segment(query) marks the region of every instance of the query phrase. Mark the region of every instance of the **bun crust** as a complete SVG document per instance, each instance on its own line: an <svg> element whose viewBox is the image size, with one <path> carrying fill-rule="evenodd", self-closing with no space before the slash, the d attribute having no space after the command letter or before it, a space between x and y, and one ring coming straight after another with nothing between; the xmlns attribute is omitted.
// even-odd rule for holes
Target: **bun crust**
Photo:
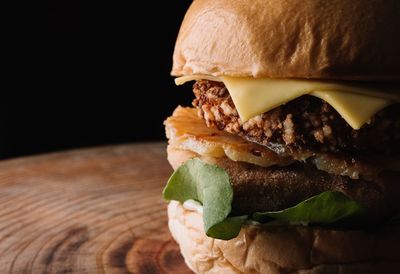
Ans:
<svg viewBox="0 0 400 274"><path fill-rule="evenodd" d="M220 76L290 78L303 78L353 80L400 81L400 36L397 28L400 24L400 0L376 0L372 1L358 0L305 1L301 0L240 0L236 1L226 0L195 0L186 14L178 36L174 51L172 75L176 76L198 74Z"/></svg>
<svg viewBox="0 0 400 274"><path fill-rule="evenodd" d="M168 207L169 227L173 236L178 243L187 264L195 273L248 273L279 274L296 273L300 274L335 273L346 274L363 273L367 274L381 273L392 274L397 273L400 266L400 236L398 228L388 228L384 231L377 231L337 230L296 226L268 226L248 225L243 227L238 237L229 241L225 241L209 238L204 234L202 216L197 212L184 209L178 202L171 202Z"/></svg>

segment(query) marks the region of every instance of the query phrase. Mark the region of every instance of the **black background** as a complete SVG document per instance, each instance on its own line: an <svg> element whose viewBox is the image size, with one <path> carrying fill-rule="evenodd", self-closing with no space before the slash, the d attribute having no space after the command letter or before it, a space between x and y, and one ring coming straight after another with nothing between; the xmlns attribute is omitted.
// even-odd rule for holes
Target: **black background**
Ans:
<svg viewBox="0 0 400 274"><path fill-rule="evenodd" d="M131 1L85 2L76 0L42 1L34 1L24 4L16 2L20 6L6 11L5 83L2 94L0 113L0 157L5 158L64 149L118 143L158 140L164 139L164 132L162 122L173 110L177 104L189 105L193 96L190 91L190 86L176 88L169 73L172 65L173 47L183 16L191 1L178 0L164 1Z"/></svg>

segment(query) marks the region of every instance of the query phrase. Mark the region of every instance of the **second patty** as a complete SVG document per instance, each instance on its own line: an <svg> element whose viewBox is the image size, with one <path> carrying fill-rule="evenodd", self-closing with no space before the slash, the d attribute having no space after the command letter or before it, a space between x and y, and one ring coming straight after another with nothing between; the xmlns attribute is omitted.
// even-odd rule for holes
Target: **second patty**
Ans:
<svg viewBox="0 0 400 274"><path fill-rule="evenodd" d="M215 126L219 129L244 137L249 140L269 147L276 150L284 148L295 149L306 149L317 151L350 154L356 156L368 156L373 154L388 155L398 155L400 151L400 104L394 104L377 113L368 124L357 130L351 128L335 109L321 99L306 95L298 98L272 110L256 116L243 123L240 118L228 91L223 83L204 80L199 80L194 85L193 90L196 97L192 104L198 109L200 116L204 119L208 126Z"/></svg>

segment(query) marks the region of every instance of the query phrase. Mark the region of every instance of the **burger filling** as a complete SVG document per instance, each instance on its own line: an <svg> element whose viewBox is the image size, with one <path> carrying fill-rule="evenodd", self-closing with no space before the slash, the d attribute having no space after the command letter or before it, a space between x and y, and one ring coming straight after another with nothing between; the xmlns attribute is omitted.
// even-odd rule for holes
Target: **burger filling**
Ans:
<svg viewBox="0 0 400 274"><path fill-rule="evenodd" d="M193 90L196 98L193 102L199 113L209 127L215 127L233 134L239 135L247 139L269 147L277 151L287 149L297 150L302 149L309 149L316 151L352 154L352 156L359 155L392 154L397 156L400 152L400 103L394 104L380 111L366 124L360 130L355 130L343 119L339 113L323 100L309 95L302 96L272 110L258 115L243 123L240 118L230 95L223 83L205 80L200 80L195 83Z"/></svg>
<svg viewBox="0 0 400 274"><path fill-rule="evenodd" d="M400 103L392 103L379 111L359 129L355 129L329 104L316 96L303 95L275 108L255 116L243 122L231 96L224 83L208 80L198 80L194 86L195 99L193 103L196 109L178 107L172 116L165 121L169 147L169 155L180 155L178 159L168 158L175 170L164 190L164 197L168 200L176 200L182 202L195 201L203 205L203 219L207 235L221 239L229 239L236 236L242 224L249 221L267 224L275 220L291 223L356 226L366 222L373 224L392 222L398 218L400 203L396 195L400 190L399 154L400 150Z"/></svg>

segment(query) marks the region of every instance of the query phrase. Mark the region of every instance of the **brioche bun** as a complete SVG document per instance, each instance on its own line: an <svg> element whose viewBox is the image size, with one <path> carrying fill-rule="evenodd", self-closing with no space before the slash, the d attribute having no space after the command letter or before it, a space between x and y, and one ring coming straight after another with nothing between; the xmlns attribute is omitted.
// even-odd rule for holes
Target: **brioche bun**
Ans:
<svg viewBox="0 0 400 274"><path fill-rule="evenodd" d="M400 80L400 36L397 28L400 24L400 0L377 0L373 1L357 0L306 1L300 0L240 0L236 1L224 0L195 0L187 12L180 30L174 51L172 75L176 76L198 74L220 76L290 78L303 78L349 80L368 80L387 81Z"/></svg>
<svg viewBox="0 0 400 274"><path fill-rule="evenodd" d="M389 274L399 273L400 263L400 239L399 228L391 227L378 231L340 230L298 226L262 225L247 225L243 227L238 237L228 241L219 240L207 237L204 232L203 227L202 215L195 211L185 209L179 202L171 201L168 207L169 227L172 235L179 245L184 258L188 266L196 273L236 273L285 274L290 273L307 274L328 273L353 274L357 273L370 274L382 273Z"/></svg>

